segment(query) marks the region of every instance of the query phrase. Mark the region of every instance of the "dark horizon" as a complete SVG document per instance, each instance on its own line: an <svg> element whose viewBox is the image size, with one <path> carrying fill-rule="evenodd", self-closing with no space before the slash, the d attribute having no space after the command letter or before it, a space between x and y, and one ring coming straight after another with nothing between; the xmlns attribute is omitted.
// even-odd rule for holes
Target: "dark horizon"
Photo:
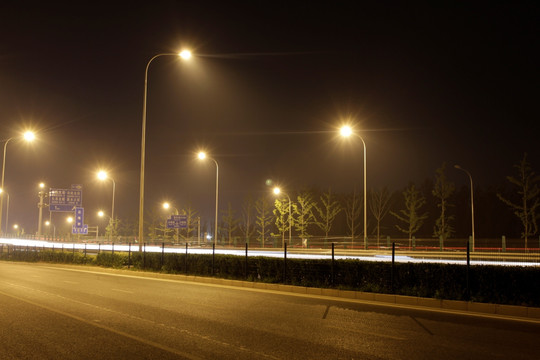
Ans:
<svg viewBox="0 0 540 360"><path fill-rule="evenodd" d="M537 96L538 92L537 7L532 3L418 7L361 5L349 1L332 5L270 3L204 6L165 0L149 6L96 6L77 11L55 5L28 7L17 4L1 4L0 79L0 139L8 139L26 127L35 128L39 139L31 146L12 140L7 147L5 186L11 197L9 220L20 222L25 229L37 229L37 184L42 181L52 188L68 188L73 184L83 184L83 205L88 216L101 208L108 210L111 200L110 183L102 184L94 177L98 169L107 169L116 182L116 215L121 218L136 218L138 211L141 122L145 65L152 56L189 47L195 55L189 63L163 56L152 63L149 71L145 206L147 210L163 201L197 204L206 216L213 217L215 168L195 160L195 152L204 147L220 164L220 208L224 210L228 201L241 202L246 193L264 194L266 179L271 179L294 192L303 187L331 188L343 193L362 186L362 142L346 144L336 137L338 127L348 119L359 128L367 147L367 189L388 186L392 191L404 188L410 180L420 185L426 178L434 178L436 169L446 162L448 178L459 187L469 185L466 175L452 167L456 163L472 173L476 187L502 186L526 151L534 170L540 165L534 122L538 117Z"/></svg>

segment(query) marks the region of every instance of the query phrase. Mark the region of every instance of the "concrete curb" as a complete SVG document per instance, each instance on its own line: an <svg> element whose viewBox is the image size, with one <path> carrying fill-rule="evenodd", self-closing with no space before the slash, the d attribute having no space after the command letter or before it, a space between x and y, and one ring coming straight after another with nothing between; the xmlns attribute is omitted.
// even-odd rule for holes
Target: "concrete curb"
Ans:
<svg viewBox="0 0 540 360"><path fill-rule="evenodd" d="M391 304L428 309L437 309L475 314L491 315L524 320L540 321L540 308L520 306L437 299L388 294L384 294L325 288L317 288L278 284L216 278L177 274L168 274L122 269L117 269L88 266L40 263L44 266L68 268L81 271L89 271L119 274L133 276L192 282L225 286L247 288L313 296L319 296L333 298L355 300L371 303Z"/></svg>

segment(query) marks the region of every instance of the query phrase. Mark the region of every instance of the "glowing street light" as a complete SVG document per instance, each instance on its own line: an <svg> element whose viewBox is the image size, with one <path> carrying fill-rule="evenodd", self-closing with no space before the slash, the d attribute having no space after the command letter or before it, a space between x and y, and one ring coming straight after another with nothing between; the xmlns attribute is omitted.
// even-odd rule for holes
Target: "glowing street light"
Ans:
<svg viewBox="0 0 540 360"><path fill-rule="evenodd" d="M472 234L471 232L472 246L472 251L474 251L475 247L475 241L474 220L474 201L473 186L473 182L471 174L465 169L458 165L454 165L455 168L464 171L468 176L470 180L470 189L471 209L471 228Z"/></svg>
<svg viewBox="0 0 540 360"><path fill-rule="evenodd" d="M218 186L219 180L219 169L218 164L216 160L207 156L205 152L199 152L197 156L200 160L204 160L208 158L214 162L216 166L216 184L215 211L215 217L214 238L214 243L215 245L217 241L218 231L218 202L219 184Z"/></svg>
<svg viewBox="0 0 540 360"><path fill-rule="evenodd" d="M363 178L363 190L364 196L363 194L364 206L363 214L364 220L364 248L367 249L367 185L366 176L367 172L366 165L366 146L365 142L361 136L357 135L363 143L364 154L363 165L364 163ZM354 134L353 130L349 125L345 125L340 128L340 136L347 138Z"/></svg>
<svg viewBox="0 0 540 360"><path fill-rule="evenodd" d="M170 203L166 202L165 201L162 205L163 208L167 210L171 208L171 207ZM176 228L176 239L177 243L179 239L179 230L180 229ZM179 212L177 208L175 207L174 206L175 215L179 215Z"/></svg>
<svg viewBox="0 0 540 360"><path fill-rule="evenodd" d="M281 191L282 190L278 187L274 187L273 192L276 195L284 194L287 197L289 206L288 212L289 232L289 244L291 244L291 233L292 221L291 204L291 200L288 194ZM283 242L282 247L285 248L284 240L283 238ZM264 248L264 243L263 246Z"/></svg>
<svg viewBox="0 0 540 360"><path fill-rule="evenodd" d="M106 172L102 170L98 172L97 177L102 181L106 181L104 180L109 179L111 180L113 185L112 200L111 218L113 222L112 226L113 225L114 227L114 215L115 195L115 187L116 187L114 179L108 176L107 172Z"/></svg>
<svg viewBox="0 0 540 360"><path fill-rule="evenodd" d="M183 50L179 53L164 53L153 56L148 62L145 69L144 90L143 103L142 126L141 151L140 178L139 212L139 229L138 233L139 241L139 251L142 251L142 247L144 239L144 186L145 164L145 145L146 129L147 107L147 83L149 67L153 60L162 56L178 56L185 60L190 59L192 55L189 50Z"/></svg>
<svg viewBox="0 0 540 360"><path fill-rule="evenodd" d="M45 221L45 225L50 229L51 224L53 227L53 238L55 238L56 229L55 225L52 225L50 221ZM50 230L49 229L48 234L50 234Z"/></svg>
<svg viewBox="0 0 540 360"><path fill-rule="evenodd" d="M12 137L5 140L3 154L2 176L1 181L0 188L4 189L5 168L6 160L6 153L8 142L14 138ZM23 134L22 138L26 141L31 143L35 138L35 134L31 131L27 131ZM3 201L3 197L0 192L0 235L2 232L2 219Z"/></svg>

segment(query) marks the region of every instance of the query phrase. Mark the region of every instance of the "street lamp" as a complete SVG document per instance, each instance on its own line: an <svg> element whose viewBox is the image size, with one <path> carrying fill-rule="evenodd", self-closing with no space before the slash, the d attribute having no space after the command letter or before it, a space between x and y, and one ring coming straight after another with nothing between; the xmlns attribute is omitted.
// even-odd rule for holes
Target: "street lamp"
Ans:
<svg viewBox="0 0 540 360"><path fill-rule="evenodd" d="M1 181L0 188L4 188L5 169L6 159L6 153L8 142L14 138L12 137L5 140L3 154L2 176ZM28 142L32 142L35 138L35 134L31 131L26 131L23 135L23 139ZM2 232L2 218L3 200L3 196L0 195L0 235Z"/></svg>
<svg viewBox="0 0 540 360"><path fill-rule="evenodd" d="M361 136L357 135L363 143L364 157L363 162L364 166L363 175L363 191L364 209L363 213L364 221L364 248L367 249L367 185L366 176L367 172L366 165L366 145L364 140ZM347 138L354 134L353 130L349 125L345 125L340 128L340 136Z"/></svg>
<svg viewBox="0 0 540 360"><path fill-rule="evenodd" d="M284 192L283 193L279 187L274 187L273 192L276 195L278 195L282 193L287 197L289 205L288 213L289 231L289 246L291 243L291 233L292 221L291 204L291 200L288 194ZM282 243L283 248L285 247L284 240L283 238L283 245ZM263 246L264 248L264 243Z"/></svg>
<svg viewBox="0 0 540 360"><path fill-rule="evenodd" d="M45 225L50 229L51 223L50 221L45 221ZM55 235L56 229L55 225L53 225L53 238L55 238ZM48 234L50 234L50 230L49 229Z"/></svg>
<svg viewBox="0 0 540 360"><path fill-rule="evenodd" d="M38 204L39 211L38 222L38 234L36 235L41 236L42 234L42 215L43 207L45 206L43 202L46 192L44 191L45 185L44 183L40 183L39 186L40 190L38 194L40 201Z"/></svg>
<svg viewBox="0 0 540 360"><path fill-rule="evenodd" d="M2 195L2 193L6 193L7 197L6 212L6 228L10 229L9 228L9 225L8 220L9 210L10 198L9 193L8 193L1 188L0 189L0 198ZM1 215L1 211L0 213Z"/></svg>
<svg viewBox="0 0 540 360"><path fill-rule="evenodd" d="M470 190L471 210L471 227L472 235L471 233L472 245L472 251L474 251L475 247L475 241L474 220L474 201L473 186L473 182L471 174L465 169L458 165L454 165L455 168L463 171L468 175L470 182Z"/></svg>
<svg viewBox="0 0 540 360"><path fill-rule="evenodd" d="M147 83L149 67L153 60L162 56L178 56L185 60L191 58L191 52L187 50L184 50L179 53L164 53L153 56L148 62L145 69L144 90L143 104L142 125L141 152L140 181L139 213L139 229L138 233L139 239L139 251L142 251L142 247L144 239L144 182L145 160L145 142L147 110Z"/></svg>
<svg viewBox="0 0 540 360"><path fill-rule="evenodd" d="M107 172L106 172L102 170L98 172L97 177L102 181L109 179L112 181L113 187L112 198L112 202L111 217L113 224L114 222L114 215L115 195L115 187L116 187L114 179L108 176Z"/></svg>
<svg viewBox="0 0 540 360"><path fill-rule="evenodd" d="M218 164L216 160L207 156L205 152L199 152L197 157L201 160L205 160L207 158L211 160L215 163L216 167L216 184L215 211L215 217L214 238L214 243L215 245L217 241L218 231L218 197L219 185L218 187L219 179L219 169Z"/></svg>

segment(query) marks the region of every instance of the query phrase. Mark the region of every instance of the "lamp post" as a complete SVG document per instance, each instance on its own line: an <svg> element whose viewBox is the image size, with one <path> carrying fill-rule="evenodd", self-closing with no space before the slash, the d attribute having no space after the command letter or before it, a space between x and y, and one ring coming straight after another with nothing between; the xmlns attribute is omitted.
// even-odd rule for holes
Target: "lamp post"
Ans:
<svg viewBox="0 0 540 360"><path fill-rule="evenodd" d="M115 197L115 187L116 187L114 179L108 176L107 172L103 171L99 171L97 175L99 179L103 181L107 179L111 180L113 185L112 196L112 201L111 216L112 226L115 227L114 218Z"/></svg>
<svg viewBox="0 0 540 360"><path fill-rule="evenodd" d="M363 161L363 192L364 208L363 212L364 230L364 248L367 249L367 185L366 176L367 172L366 161L366 145L364 140L361 136L357 135L363 143L363 152L364 156ZM340 132L340 136L347 138L354 134L353 133L352 128L346 125L341 127Z"/></svg>
<svg viewBox="0 0 540 360"><path fill-rule="evenodd" d="M70 216L66 218L66 222L69 224L68 227L68 236L70 240L71 238L72 231L70 227L71 226L72 228L72 225L73 221L74 221L72 216Z"/></svg>
<svg viewBox="0 0 540 360"><path fill-rule="evenodd" d="M113 186L112 195L112 199L111 216L109 222L110 226L109 235L109 241L110 241L116 229L116 223L114 217L115 194L115 186L116 188L115 182L113 178L109 177L106 171L102 170L98 172L97 176L101 181L105 181L106 179L110 179L112 182Z"/></svg>
<svg viewBox="0 0 540 360"><path fill-rule="evenodd" d="M276 195L278 195L282 193L287 197L289 206L288 212L289 232L289 246L291 243L291 233L292 221L291 204L291 200L288 194L281 191L282 190L278 187L276 187L273 189L273 193ZM282 246L283 248L285 247L284 240L283 238L283 242ZM263 246L264 248L264 243Z"/></svg>
<svg viewBox="0 0 540 360"><path fill-rule="evenodd" d="M1 181L0 188L4 188L5 169L6 161L6 152L9 141L13 139L13 137L6 140L5 139L3 154L2 176ZM32 142L35 138L35 134L31 131L26 131L23 135L23 139L28 142ZM3 199L3 195L2 197L0 193L0 234L2 234L2 219Z"/></svg>
<svg viewBox="0 0 540 360"><path fill-rule="evenodd" d="M458 165L454 165L455 168L463 171L468 175L470 182L470 190L471 210L471 227L472 235L471 233L472 245L472 250L474 253L475 245L475 241L474 220L474 201L473 186L473 182L471 174L465 169Z"/></svg>
<svg viewBox="0 0 540 360"><path fill-rule="evenodd" d="M53 226L53 240L55 237L56 229L55 225L51 225ZM51 222L50 221L46 221L45 224L46 226L50 228L51 224ZM50 229L48 233L50 234Z"/></svg>
<svg viewBox="0 0 540 360"><path fill-rule="evenodd" d="M40 200L38 204L39 211L38 222L38 231L37 235L40 236L42 235L42 214L44 205L43 201L46 194L45 190L44 192L45 184L40 182L39 186L40 190L38 194Z"/></svg>
<svg viewBox="0 0 540 360"><path fill-rule="evenodd" d="M215 210L215 214L214 241L214 245L215 245L217 241L218 229L218 201L219 185L218 187L219 179L219 169L217 161L215 159L207 157L207 156L205 152L200 152L198 153L198 157L201 161L207 158L211 160L215 163L216 167L216 185Z"/></svg>
<svg viewBox="0 0 540 360"><path fill-rule="evenodd" d="M164 209L168 210L171 206L168 202L164 202L162 206L163 206ZM179 240L179 230L180 229L176 228L176 240L177 244ZM179 215L179 212L177 208L175 207L174 206L175 214L175 215Z"/></svg>
<svg viewBox="0 0 540 360"><path fill-rule="evenodd" d="M142 251L142 249L144 238L144 184L145 158L145 138L146 128L147 106L147 80L149 67L153 60L162 56L179 56L187 61L191 56L191 52L187 50L184 50L179 53L164 53L153 56L148 62L145 69L144 90L143 104L142 125L141 152L140 177L140 185L139 208L139 229L138 233L139 239L139 251Z"/></svg>
<svg viewBox="0 0 540 360"><path fill-rule="evenodd" d="M1 189L0 187L0 195L1 197L4 192L7 196L6 213L6 228L9 229L9 225L8 220L9 210L10 198L9 193L5 192L2 187ZM1 215L1 211L0 213Z"/></svg>

